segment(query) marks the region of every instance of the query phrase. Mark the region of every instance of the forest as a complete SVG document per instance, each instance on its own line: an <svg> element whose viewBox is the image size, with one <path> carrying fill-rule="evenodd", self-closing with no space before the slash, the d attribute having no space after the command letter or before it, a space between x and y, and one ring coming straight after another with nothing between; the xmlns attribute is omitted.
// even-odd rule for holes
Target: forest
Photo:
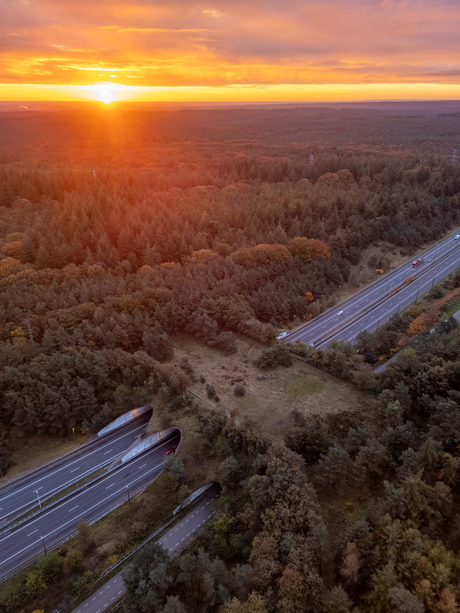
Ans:
<svg viewBox="0 0 460 613"><path fill-rule="evenodd" d="M236 352L235 334L244 334L272 347L279 328L311 319L336 302L341 287L357 288L376 267L388 269L395 253L408 256L460 224L460 166L451 155L460 142L460 118L456 114L297 108L278 110L232 110L157 112L109 111L0 113L0 343L0 467L3 473L11 463L10 434L26 437L42 432L65 438L74 428L93 432L127 410L146 403L156 394L174 411L187 410L188 365L174 365L174 335L184 331L227 355ZM127 612L191 613L195 611L309 613L457 612L460 535L459 495L460 329L452 318L421 334L376 378L369 366L406 336L421 310L391 320L379 335L359 338L356 346L337 344L321 352L292 347L311 363L366 389L376 416L374 429L363 427L358 420L340 434L322 419L308 420L297 410L289 416L290 428L282 445L216 414L199 412L196 459L217 458L222 489L216 517L197 548L170 562L156 545L145 549L126 578L128 590ZM362 492L360 507L341 531L330 530L334 506L356 498ZM273 347L257 361L261 369L289 368L290 356ZM368 248L377 247L382 256L368 262L363 256ZM9 611L19 608L0 595L0 601ZM444 293L458 287L460 279L452 278Z"/></svg>

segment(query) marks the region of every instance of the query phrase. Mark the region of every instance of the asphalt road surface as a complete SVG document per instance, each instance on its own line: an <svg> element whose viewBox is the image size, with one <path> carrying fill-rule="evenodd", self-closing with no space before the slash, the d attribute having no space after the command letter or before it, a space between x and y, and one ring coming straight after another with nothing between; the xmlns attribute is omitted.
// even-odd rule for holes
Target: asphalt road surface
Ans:
<svg viewBox="0 0 460 613"><path fill-rule="evenodd" d="M460 240L455 240L453 235L423 255L424 262L414 269L412 265L413 259L394 271L387 274L366 288L330 309L316 318L288 334L283 340L287 342L294 342L298 340L324 349L333 340L347 341L353 343L360 332L364 330L371 332L384 324L394 314L405 308L460 265ZM412 284L404 285L404 281L410 277L416 277Z"/></svg>
<svg viewBox="0 0 460 613"><path fill-rule="evenodd" d="M176 432L160 444L109 473L92 485L77 492L64 501L40 514L18 527L3 533L0 539L0 579L4 578L48 550L66 540L77 531L77 524L83 520L92 523L127 500L136 491L154 481L163 469L165 452L170 448L179 445L180 434Z"/></svg>
<svg viewBox="0 0 460 613"><path fill-rule="evenodd" d="M199 502L195 508L178 524L174 526L157 542L172 556L185 547L187 543L204 524L211 519L214 513L210 508L211 503L217 498L219 494L213 487ZM108 608L114 605L116 601L123 597L125 593L125 589L122 577L122 571L116 575L78 606L72 613L101 613Z"/></svg>
<svg viewBox="0 0 460 613"><path fill-rule="evenodd" d="M39 506L38 497L42 500L64 489L74 482L102 467L107 465L131 445L147 425L150 415L148 414L83 447L64 457L62 461L54 462L43 466L41 470L18 480L0 491L0 525L28 508Z"/></svg>

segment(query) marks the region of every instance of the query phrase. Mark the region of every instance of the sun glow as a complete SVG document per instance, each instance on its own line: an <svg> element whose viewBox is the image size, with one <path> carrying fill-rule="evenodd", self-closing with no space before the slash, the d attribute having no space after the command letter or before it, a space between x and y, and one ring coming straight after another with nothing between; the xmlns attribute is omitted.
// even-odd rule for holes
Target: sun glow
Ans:
<svg viewBox="0 0 460 613"><path fill-rule="evenodd" d="M107 89L103 89L98 92L99 99L102 103L106 104L110 104L114 101L113 95L111 91Z"/></svg>

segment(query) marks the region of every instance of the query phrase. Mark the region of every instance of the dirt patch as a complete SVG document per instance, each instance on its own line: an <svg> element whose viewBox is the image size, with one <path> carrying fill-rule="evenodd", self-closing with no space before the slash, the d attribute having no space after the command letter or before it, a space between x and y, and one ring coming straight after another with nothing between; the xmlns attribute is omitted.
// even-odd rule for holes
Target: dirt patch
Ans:
<svg viewBox="0 0 460 613"><path fill-rule="evenodd" d="M191 389L206 397L206 383L215 386L219 401L212 400L224 414L235 419L240 424L249 421L255 424L269 438L279 438L284 435L289 414L294 409L301 411L307 417L343 413L354 413L367 403L367 396L352 385L339 380L302 362L296 360L290 368L280 367L267 370L261 370L255 367L253 362L266 347L256 341L237 335L238 353L227 357L214 348L199 343L193 338L182 333L173 337L175 352L174 362L178 365L182 358L186 357L194 369L197 380L191 385ZM237 384L242 384L247 392L243 397L235 396L234 391ZM205 382L199 382L200 374L204 376Z"/></svg>

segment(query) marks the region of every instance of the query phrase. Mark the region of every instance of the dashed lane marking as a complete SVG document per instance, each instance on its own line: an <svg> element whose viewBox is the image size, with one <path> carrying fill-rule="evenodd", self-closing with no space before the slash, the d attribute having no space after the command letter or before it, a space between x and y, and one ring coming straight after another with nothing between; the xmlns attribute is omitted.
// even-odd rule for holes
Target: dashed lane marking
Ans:
<svg viewBox="0 0 460 613"><path fill-rule="evenodd" d="M122 594L122 590L120 590L118 594L118 595Z"/></svg>
<svg viewBox="0 0 460 613"><path fill-rule="evenodd" d="M108 450L108 451L103 454L106 455L112 451L112 449Z"/></svg>
<svg viewBox="0 0 460 613"><path fill-rule="evenodd" d="M34 533L38 531L38 529L37 529L31 533L26 536L29 537L34 534Z"/></svg>
<svg viewBox="0 0 460 613"><path fill-rule="evenodd" d="M80 506L78 505L77 505L68 511L69 513L78 508Z"/></svg>
<svg viewBox="0 0 460 613"><path fill-rule="evenodd" d="M72 473L80 469L79 468L79 467L76 468L70 471L70 473Z"/></svg>

